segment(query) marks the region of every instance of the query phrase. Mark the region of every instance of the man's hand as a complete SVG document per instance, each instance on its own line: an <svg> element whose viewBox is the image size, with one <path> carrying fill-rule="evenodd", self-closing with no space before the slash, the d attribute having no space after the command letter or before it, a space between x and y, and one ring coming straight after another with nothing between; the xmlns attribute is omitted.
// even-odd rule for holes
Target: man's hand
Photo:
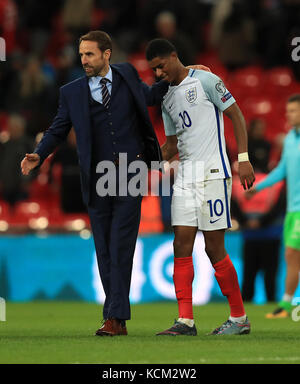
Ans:
<svg viewBox="0 0 300 384"><path fill-rule="evenodd" d="M245 196L247 200L250 200L257 192L256 188L254 187L249 190L245 192Z"/></svg>
<svg viewBox="0 0 300 384"><path fill-rule="evenodd" d="M238 168L240 180L244 190L249 189L251 188L255 180L255 177L252 165L251 164L249 161L241 161L243 162L239 162L239 170Z"/></svg>
<svg viewBox="0 0 300 384"><path fill-rule="evenodd" d="M32 153L30 154L26 154L24 158L21 163L21 168L23 176L24 175L29 175L29 174L31 171L33 169L38 166L38 165L40 161L40 156L36 153Z"/></svg>
<svg viewBox="0 0 300 384"><path fill-rule="evenodd" d="M191 65L186 67L186 68L191 69L202 70L206 71L211 72L210 68L203 65L199 65L201 64L197 65Z"/></svg>

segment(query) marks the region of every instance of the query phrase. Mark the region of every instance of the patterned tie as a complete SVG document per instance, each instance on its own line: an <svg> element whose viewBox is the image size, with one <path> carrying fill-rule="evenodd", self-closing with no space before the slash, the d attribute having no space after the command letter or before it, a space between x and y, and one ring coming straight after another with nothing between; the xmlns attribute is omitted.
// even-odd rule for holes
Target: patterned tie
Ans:
<svg viewBox="0 0 300 384"><path fill-rule="evenodd" d="M110 95L106 84L110 81L109 80L105 78L102 78L100 81L102 88L102 104L103 104L105 108L109 108L108 107L110 100Z"/></svg>

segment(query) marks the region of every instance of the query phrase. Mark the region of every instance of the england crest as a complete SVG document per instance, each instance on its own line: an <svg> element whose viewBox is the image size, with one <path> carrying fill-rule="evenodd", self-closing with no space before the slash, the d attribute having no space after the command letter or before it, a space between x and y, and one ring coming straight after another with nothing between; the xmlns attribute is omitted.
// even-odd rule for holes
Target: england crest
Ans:
<svg viewBox="0 0 300 384"><path fill-rule="evenodd" d="M194 88L187 89L185 93L187 101L190 103L193 103L197 98L197 91L196 87L192 87Z"/></svg>

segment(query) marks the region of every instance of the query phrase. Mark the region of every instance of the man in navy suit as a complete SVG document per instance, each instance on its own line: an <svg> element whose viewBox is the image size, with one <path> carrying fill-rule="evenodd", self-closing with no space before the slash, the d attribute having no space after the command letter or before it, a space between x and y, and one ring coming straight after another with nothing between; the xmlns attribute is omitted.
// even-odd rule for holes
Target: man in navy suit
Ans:
<svg viewBox="0 0 300 384"><path fill-rule="evenodd" d="M125 320L130 319L130 310L129 295L133 258L140 220L141 196L121 196L117 192L116 196L99 196L96 191L96 185L100 175L96 173L97 164L103 160L110 161L117 167L119 166L119 153L126 153L128 163L137 159L144 160L149 166L151 161L162 161L160 148L147 111L147 106L160 104L169 84L162 81L150 87L141 81L135 68L128 63L109 65L112 48L111 38L103 31L92 31L80 38L79 45L79 52L86 75L60 88L59 108L56 116L33 153L26 155L21 164L22 173L26 175L34 168L40 165L67 136L73 125L76 133L77 147L81 176L83 199L88 208L95 245L100 275L106 297L103 310L104 324L95 334L101 336L127 335ZM117 176L116 186L122 182ZM124 181L128 184L129 176Z"/></svg>

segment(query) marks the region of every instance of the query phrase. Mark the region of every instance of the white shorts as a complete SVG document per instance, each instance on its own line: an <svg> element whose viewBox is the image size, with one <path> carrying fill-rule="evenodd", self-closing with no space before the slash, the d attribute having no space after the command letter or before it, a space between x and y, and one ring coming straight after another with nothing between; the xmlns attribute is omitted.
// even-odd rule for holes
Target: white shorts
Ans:
<svg viewBox="0 0 300 384"><path fill-rule="evenodd" d="M198 227L198 229L208 231L223 229L227 229L231 227L230 206L232 178L220 179L197 182L183 185L175 182L173 188L173 192L171 208L171 216L172 226L189 226Z"/></svg>

